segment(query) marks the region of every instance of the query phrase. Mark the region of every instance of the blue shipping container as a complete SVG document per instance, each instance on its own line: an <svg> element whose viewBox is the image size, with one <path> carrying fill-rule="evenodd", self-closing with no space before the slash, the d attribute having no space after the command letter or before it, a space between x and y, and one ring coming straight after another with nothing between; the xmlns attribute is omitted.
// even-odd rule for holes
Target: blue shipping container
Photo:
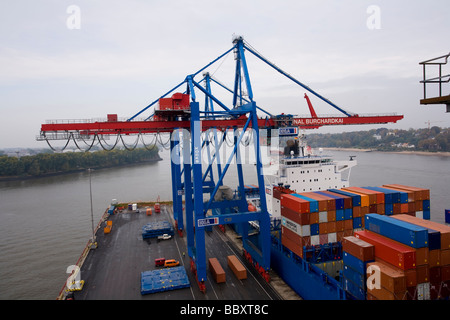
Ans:
<svg viewBox="0 0 450 320"><path fill-rule="evenodd" d="M362 274L353 269L346 265L344 265L343 272L343 277L351 281L360 288L365 288L365 278L366 280L365 272Z"/></svg>
<svg viewBox="0 0 450 320"><path fill-rule="evenodd" d="M385 203L392 203L390 204L396 203L400 203L400 192L398 191L393 190L380 187L364 187L364 188L375 191L383 192L385 195Z"/></svg>
<svg viewBox="0 0 450 320"><path fill-rule="evenodd" d="M353 209L351 208L347 209L344 209L344 220L351 220L353 217Z"/></svg>
<svg viewBox="0 0 450 320"><path fill-rule="evenodd" d="M345 219L345 217L344 213L346 209L340 209L336 210L336 221L341 221Z"/></svg>
<svg viewBox="0 0 450 320"><path fill-rule="evenodd" d="M351 294L355 299L360 300L365 300L366 296L366 293L364 289L359 287L352 282L351 280L344 278L343 280L344 288L347 292Z"/></svg>
<svg viewBox="0 0 450 320"><path fill-rule="evenodd" d="M314 235L319 235L319 224L311 224L310 226L310 230L311 236Z"/></svg>
<svg viewBox="0 0 450 320"><path fill-rule="evenodd" d="M366 229L384 236L414 248L428 247L428 233L427 229L399 220L383 215L371 213L365 215L365 227Z"/></svg>
<svg viewBox="0 0 450 320"><path fill-rule="evenodd" d="M389 216L389 215L393 215L393 204L391 203L385 203L385 214Z"/></svg>
<svg viewBox="0 0 450 320"><path fill-rule="evenodd" d="M367 263L372 262L373 262L373 260L364 262L349 253L344 251L343 254L343 264L348 266L354 270L361 274L365 274L367 267Z"/></svg>
<svg viewBox="0 0 450 320"><path fill-rule="evenodd" d="M353 229L362 228L362 217L356 217L354 218L353 219Z"/></svg>

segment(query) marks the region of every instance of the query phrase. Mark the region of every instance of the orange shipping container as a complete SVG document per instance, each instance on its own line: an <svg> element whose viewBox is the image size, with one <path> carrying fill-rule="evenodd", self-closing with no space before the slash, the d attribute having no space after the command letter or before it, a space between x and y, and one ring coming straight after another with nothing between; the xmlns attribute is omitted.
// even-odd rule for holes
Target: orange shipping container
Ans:
<svg viewBox="0 0 450 320"><path fill-rule="evenodd" d="M345 187L347 188L343 188L343 190L350 191L361 195L365 195L368 196L369 200L369 205L371 205L379 203L384 203L384 194L379 192L374 191L358 187ZM382 199L380 198L379 200L383 200L381 201L383 202L378 202L378 197L378 193L382 194Z"/></svg>
<svg viewBox="0 0 450 320"><path fill-rule="evenodd" d="M342 247L343 251L347 252L352 255L358 259L362 261L369 261L374 260L375 256L374 251L375 253L375 247L371 244L364 241L353 236L344 237L342 243Z"/></svg>
<svg viewBox="0 0 450 320"><path fill-rule="evenodd" d="M367 268L374 266L379 268L380 272L380 286L393 293L397 293L395 294L400 295L405 294L407 285L405 273L400 270L382 261L372 262L367 264ZM368 277L371 275L368 271L367 276Z"/></svg>
<svg viewBox="0 0 450 320"><path fill-rule="evenodd" d="M231 255L227 257L228 265L238 279L242 280L247 278L247 272L245 268L237 258L235 255Z"/></svg>
<svg viewBox="0 0 450 320"><path fill-rule="evenodd" d="M225 272L217 259L218 258L211 258L207 261L209 261L209 269L214 278L217 284L218 283L222 283L226 281L226 279Z"/></svg>
<svg viewBox="0 0 450 320"><path fill-rule="evenodd" d="M309 207L309 201L299 198L289 194L282 194L281 197L281 205L288 208L300 213L308 213L310 212Z"/></svg>

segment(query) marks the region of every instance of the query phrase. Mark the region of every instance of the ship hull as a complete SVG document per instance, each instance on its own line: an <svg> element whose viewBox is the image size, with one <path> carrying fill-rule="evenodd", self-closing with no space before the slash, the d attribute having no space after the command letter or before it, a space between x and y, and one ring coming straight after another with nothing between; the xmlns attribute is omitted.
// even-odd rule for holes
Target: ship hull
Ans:
<svg viewBox="0 0 450 320"><path fill-rule="evenodd" d="M312 264L302 259L291 252L279 243L278 239L272 236L271 257L271 267L291 288L305 300L346 300L348 296L337 281L321 270Z"/></svg>

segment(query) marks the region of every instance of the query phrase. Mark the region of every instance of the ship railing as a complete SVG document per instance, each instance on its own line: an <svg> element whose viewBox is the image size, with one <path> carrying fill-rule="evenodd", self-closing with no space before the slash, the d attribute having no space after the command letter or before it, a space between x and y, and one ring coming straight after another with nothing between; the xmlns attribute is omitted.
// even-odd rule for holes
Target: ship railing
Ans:
<svg viewBox="0 0 450 320"><path fill-rule="evenodd" d="M442 87L442 83L450 83L450 74L442 75L442 66L446 65L450 56L450 53L445 55L424 61L418 63L423 66L423 80L419 82L423 84L424 100L428 99L427 98L427 83L438 83L438 97L443 97ZM438 76L427 78L427 69L429 72L429 66L438 66Z"/></svg>

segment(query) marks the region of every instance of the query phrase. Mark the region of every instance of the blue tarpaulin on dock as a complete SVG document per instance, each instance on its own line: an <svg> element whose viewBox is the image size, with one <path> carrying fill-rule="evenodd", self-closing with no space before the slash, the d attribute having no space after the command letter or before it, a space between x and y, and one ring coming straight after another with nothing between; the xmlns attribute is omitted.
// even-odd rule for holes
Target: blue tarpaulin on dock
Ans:
<svg viewBox="0 0 450 320"><path fill-rule="evenodd" d="M179 266L166 269L161 269L141 272L141 295L148 294L190 287L190 283L184 267L183 266Z"/></svg>

